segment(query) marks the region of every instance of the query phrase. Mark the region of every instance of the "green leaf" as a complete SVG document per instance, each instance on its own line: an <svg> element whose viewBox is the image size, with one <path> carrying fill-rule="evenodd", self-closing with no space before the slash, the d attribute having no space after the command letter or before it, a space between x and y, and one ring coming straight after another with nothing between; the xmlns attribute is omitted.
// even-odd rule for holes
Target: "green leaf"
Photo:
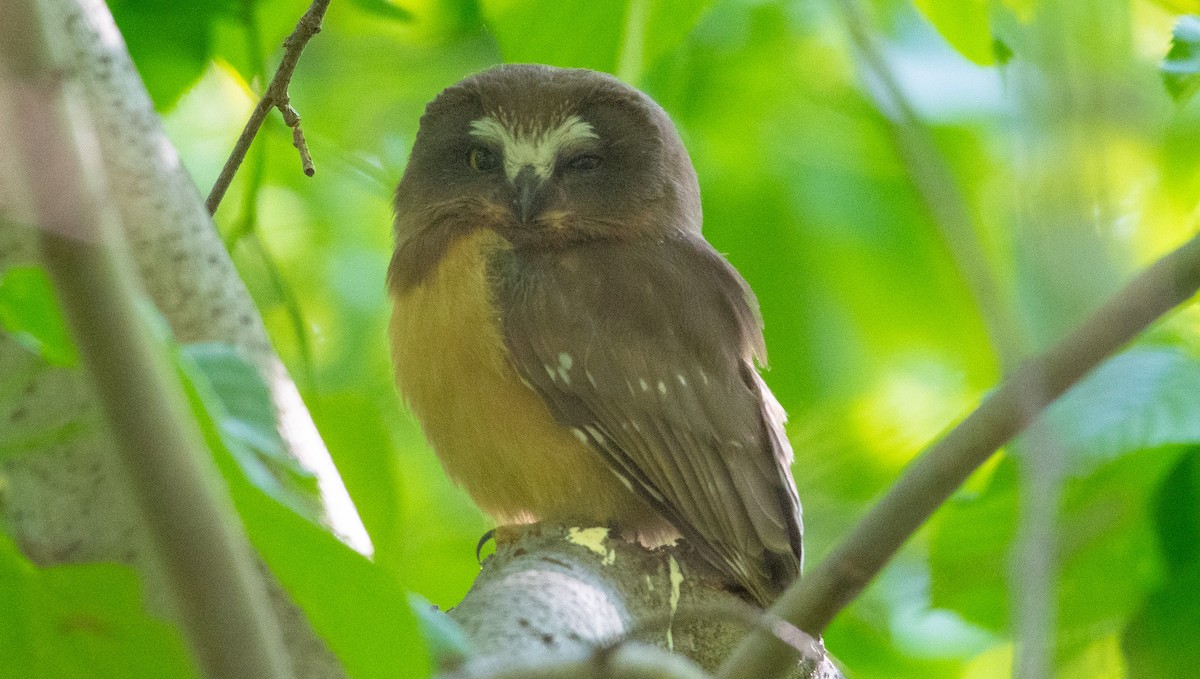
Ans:
<svg viewBox="0 0 1200 679"><path fill-rule="evenodd" d="M0 326L22 346L45 359L50 364L67 367L72 367L78 364L77 352L67 330L62 312L48 276L42 268L35 266L13 266L0 273Z"/></svg>
<svg viewBox="0 0 1200 679"><path fill-rule="evenodd" d="M1085 473L1102 463L1133 451L1170 445L1200 443L1200 361L1178 348L1149 346L1132 348L1106 361L1083 381L1073 387L1048 410L1045 417L1057 444L1064 447L1073 473Z"/></svg>
<svg viewBox="0 0 1200 679"><path fill-rule="evenodd" d="M110 0L109 7L156 108L163 110L171 108L182 93L192 86L206 68L212 53L213 26L223 17L236 16L238 4L230 0L193 0L189 2L161 2L157 0Z"/></svg>
<svg viewBox="0 0 1200 679"><path fill-rule="evenodd" d="M579 67L619 74L628 81L636 82L643 71L685 39L711 4L712 0L624 0L620 2L595 2L591 0L533 0L528 2L511 0L482 0L481 7L487 24L493 32L506 61L542 63L563 67Z"/></svg>
<svg viewBox="0 0 1200 679"><path fill-rule="evenodd" d="M216 343L200 343L181 347L179 351L182 370L200 395L209 415L218 425L223 443L238 461L247 477L273 497L316 521L319 499L315 477L296 462L287 452L277 428L269 390L255 367L242 357L234 346Z"/></svg>
<svg viewBox="0 0 1200 679"><path fill-rule="evenodd" d="M429 660L407 603L406 592L386 569L349 548L321 526L300 514L269 484L264 484L256 466L244 464L244 453L237 452L238 440L229 438L221 419L224 406L214 408L213 388L195 363L176 351L177 366L185 376L185 390L194 415L221 472L250 541L294 602L304 611L312 627L355 679L389 678L399 676L423 677L429 675Z"/></svg>
<svg viewBox="0 0 1200 679"><path fill-rule="evenodd" d="M1065 484L1059 531L1064 586L1060 606L1062 627L1080 630L1100 621L1109 623L1129 614L1156 578L1158 562L1153 549L1149 505L1157 484L1187 445L1200 443L1200 362L1180 349L1166 346L1134 347L1109 360L1055 403L1043 419L1051 438L1068 460L1068 470L1076 476ZM953 501L939 515L932 549L935 602L958 611L973 622L998 631L1004 629L1008 619L1007 564L1016 525L1017 487L1015 465L1006 460L990 488L978 497Z"/></svg>
<svg viewBox="0 0 1200 679"><path fill-rule="evenodd" d="M914 0L915 6L949 43L960 53L968 59L980 65L988 66L994 63L996 54L989 19L989 0Z"/></svg>
<svg viewBox="0 0 1200 679"><path fill-rule="evenodd" d="M439 670L443 672L452 670L462 665L473 655L470 643L464 630L453 620L422 596L414 593L409 595L409 603L419 622L422 634Z"/></svg>
<svg viewBox="0 0 1200 679"><path fill-rule="evenodd" d="M8 677L37 677L41 679L75 679L79 677L167 679L196 677L180 635L173 625L148 615L143 607L141 588L135 572L127 566L110 563L48 567L41 570L28 561L5 535L0 532L0 643L1 675Z"/></svg>
<svg viewBox="0 0 1200 679"><path fill-rule="evenodd" d="M1135 676L1152 677L1159 679L1185 679L1195 675L1195 659L1200 656L1200 598L1193 594L1200 591L1200 448L1184 457L1163 483L1156 499L1155 521L1159 546L1168 570L1168 578L1147 598L1126 629L1122 643L1131 666L1139 669Z"/></svg>
<svg viewBox="0 0 1200 679"><path fill-rule="evenodd" d="M1178 20L1173 31L1171 46L1161 65L1161 71L1165 86L1177 103L1185 105L1200 89L1200 16L1186 15Z"/></svg>
<svg viewBox="0 0 1200 679"><path fill-rule="evenodd" d="M1104 465L1086 477L1066 481L1058 521L1058 601L1060 640L1075 641L1087 637L1089 630L1119 627L1160 578L1161 564L1155 550L1149 503L1159 483L1184 450L1177 447L1129 454ZM988 489L976 497L957 497L940 510L933 521L930 552L932 578L931 599L934 606L952 610L970 622L1000 634L1010 628L1009 585L1012 546L1016 531L1018 490L1016 464L1010 457L1002 462Z"/></svg>

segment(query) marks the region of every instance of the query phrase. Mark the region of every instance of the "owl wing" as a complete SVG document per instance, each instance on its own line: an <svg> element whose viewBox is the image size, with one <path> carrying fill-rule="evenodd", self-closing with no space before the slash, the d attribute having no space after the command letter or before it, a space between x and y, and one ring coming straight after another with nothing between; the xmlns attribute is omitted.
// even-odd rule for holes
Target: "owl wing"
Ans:
<svg viewBox="0 0 1200 679"><path fill-rule="evenodd" d="M791 474L792 451L783 431L784 413L754 368L753 360L766 360L754 296L736 271L700 237L681 233L663 240L588 244L552 251L511 251L493 261L491 274L506 346L518 372L542 397L557 420L585 439L621 477L695 545L711 564L734 578L764 605L799 574L802 554L800 506Z"/></svg>

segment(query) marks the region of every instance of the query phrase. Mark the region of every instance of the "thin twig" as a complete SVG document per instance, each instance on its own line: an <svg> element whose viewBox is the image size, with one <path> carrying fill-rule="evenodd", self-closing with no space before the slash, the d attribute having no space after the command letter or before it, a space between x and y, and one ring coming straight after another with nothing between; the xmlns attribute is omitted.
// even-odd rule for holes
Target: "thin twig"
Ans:
<svg viewBox="0 0 1200 679"><path fill-rule="evenodd" d="M43 258L105 414L114 443L165 576L180 623L203 674L214 679L284 679L291 676L280 633L250 547L227 495L223 495L195 422L187 417L185 400L161 351L155 345L137 310L136 278L120 247L119 230L110 221L117 212L102 205L104 177L94 148L95 136L80 96L64 79L62 70L51 61L36 0L6 5L5 21L0 23L0 87L12 86L13 121L17 124L15 153L23 164L40 233Z"/></svg>
<svg viewBox="0 0 1200 679"><path fill-rule="evenodd" d="M1022 365L968 417L924 453L842 542L813 570L786 591L771 611L817 638L837 613L858 595L907 540L994 451L1024 429L1052 401L1168 311L1189 299L1200 286L1200 235L1196 236L1140 274L1100 307L1089 319L1044 353ZM721 679L759 679L780 676L795 659L792 650L764 633L754 632L730 654L716 675ZM1029 394L1041 395L1041 402L1028 402Z"/></svg>
<svg viewBox="0 0 1200 679"><path fill-rule="evenodd" d="M311 37L321 30L321 22L331 0L314 0L300 20L292 34L285 40L283 57L273 79L252 113L223 168L205 203L209 213L214 214L260 128L271 108L279 108L286 124L293 129L293 142L300 153L305 175L312 176L315 171L300 128L300 117L291 105L287 89L301 53Z"/></svg>

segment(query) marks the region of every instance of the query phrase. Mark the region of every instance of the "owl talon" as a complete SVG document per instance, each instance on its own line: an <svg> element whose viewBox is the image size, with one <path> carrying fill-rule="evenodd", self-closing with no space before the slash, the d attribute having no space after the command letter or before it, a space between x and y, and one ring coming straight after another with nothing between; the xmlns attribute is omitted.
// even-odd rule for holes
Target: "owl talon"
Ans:
<svg viewBox="0 0 1200 679"><path fill-rule="evenodd" d="M483 534L477 543L475 550L475 555L478 563L482 565L483 558L481 555L483 549L489 541L492 541L495 536L496 529L490 529Z"/></svg>

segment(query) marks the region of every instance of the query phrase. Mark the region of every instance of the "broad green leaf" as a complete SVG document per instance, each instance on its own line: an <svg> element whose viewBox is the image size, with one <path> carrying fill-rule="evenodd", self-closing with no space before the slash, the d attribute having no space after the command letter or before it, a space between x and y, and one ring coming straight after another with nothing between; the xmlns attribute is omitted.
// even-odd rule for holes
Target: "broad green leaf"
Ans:
<svg viewBox="0 0 1200 679"><path fill-rule="evenodd" d="M939 32L957 51L970 60L981 65L991 65L995 60L994 43L989 20L989 0L914 0L914 4Z"/></svg>
<svg viewBox="0 0 1200 679"><path fill-rule="evenodd" d="M225 447L235 456L245 473L254 483L280 501L315 520L319 503L315 477L288 455L277 429L269 390L255 367L243 358L233 346L215 343L202 343L180 347L180 360L186 374L201 397L210 417L217 422Z"/></svg>
<svg viewBox="0 0 1200 679"><path fill-rule="evenodd" d="M1064 447L1073 473L1084 473L1104 462L1133 451L1175 444L1200 444L1200 362L1180 348L1147 346L1132 348L1108 360L1051 406L1045 416L1056 443Z"/></svg>
<svg viewBox="0 0 1200 679"><path fill-rule="evenodd" d="M1105 464L1088 476L1066 481L1058 523L1058 617L1061 640L1078 641L1098 626L1110 629L1122 624L1160 577L1161 562L1155 552L1149 504L1159 483L1183 451L1176 447L1130 454ZM975 624L1001 634L1010 627L1010 599L1011 551L1016 533L1018 487L1014 460L1003 461L989 488L977 497L957 497L937 513L932 528L930 555L932 576L931 599L935 607L950 609Z"/></svg>
<svg viewBox="0 0 1200 679"><path fill-rule="evenodd" d="M458 667L468 660L473 653L465 631L452 619L419 594L409 594L409 603L420 624L421 631L431 654L439 671L448 671Z"/></svg>
<svg viewBox="0 0 1200 679"><path fill-rule="evenodd" d="M1047 411L1044 419L1050 439L1068 459L1068 470L1077 477L1066 481L1059 531L1063 551L1061 619L1065 628L1078 628L1127 615L1152 583L1159 567L1152 545L1149 504L1158 483L1186 445L1200 442L1200 363L1186 352L1172 347L1133 347L1108 361L1068 392ZM972 621L994 630L1004 629L1008 618L1007 555L1015 534L1017 486L1014 464L1005 462L1006 473L996 476L991 487L978 497L953 501L938 517L933 545L935 602L957 610Z"/></svg>
<svg viewBox="0 0 1200 679"><path fill-rule="evenodd" d="M1162 76L1167 89L1176 102L1185 105L1200 89L1200 16L1187 15L1180 18L1175 25L1170 48L1161 65Z"/></svg>
<svg viewBox="0 0 1200 679"><path fill-rule="evenodd" d="M1156 499L1155 521L1159 547L1168 571L1167 579L1150 594L1125 630L1123 645L1131 667L1139 670L1135 676L1162 679L1184 679L1195 675L1195 659L1200 656L1200 596L1195 595L1200 589L1200 449L1195 449L1181 460L1162 485Z"/></svg>
<svg viewBox="0 0 1200 679"><path fill-rule="evenodd" d="M184 386L193 412L225 481L249 539L276 578L308 618L313 627L355 679L429 676L429 661L407 602L406 592L385 568L356 553L322 527L282 503L254 477L231 447L218 417L213 417L213 394L193 363L179 356L179 368L188 378Z"/></svg>
<svg viewBox="0 0 1200 679"><path fill-rule="evenodd" d="M0 329L11 335L17 342L53 365L70 367L78 364L77 351L69 335L61 309L48 276L42 268L35 266L13 266L0 273Z"/></svg>
<svg viewBox="0 0 1200 679"><path fill-rule="evenodd" d="M230 0L195 0L188 2L160 2L156 0L111 0L109 6L156 108L162 111L173 106L180 95L198 79L205 69L212 54L212 34L214 26L222 17L236 16L241 4Z"/></svg>
<svg viewBox="0 0 1200 679"><path fill-rule="evenodd" d="M45 679L112 678L179 679L196 677L178 629L167 622L148 615L143 606L141 589L136 573L127 566L107 563L39 568L26 560L7 536L0 532L0 631L0 676Z"/></svg>
<svg viewBox="0 0 1200 679"><path fill-rule="evenodd" d="M590 0L482 0L481 7L487 24L494 34L506 61L540 63L564 67L581 67L618 74L632 82L637 82L643 70L682 42L711 4L711 0L622 0L618 2L594 2Z"/></svg>

